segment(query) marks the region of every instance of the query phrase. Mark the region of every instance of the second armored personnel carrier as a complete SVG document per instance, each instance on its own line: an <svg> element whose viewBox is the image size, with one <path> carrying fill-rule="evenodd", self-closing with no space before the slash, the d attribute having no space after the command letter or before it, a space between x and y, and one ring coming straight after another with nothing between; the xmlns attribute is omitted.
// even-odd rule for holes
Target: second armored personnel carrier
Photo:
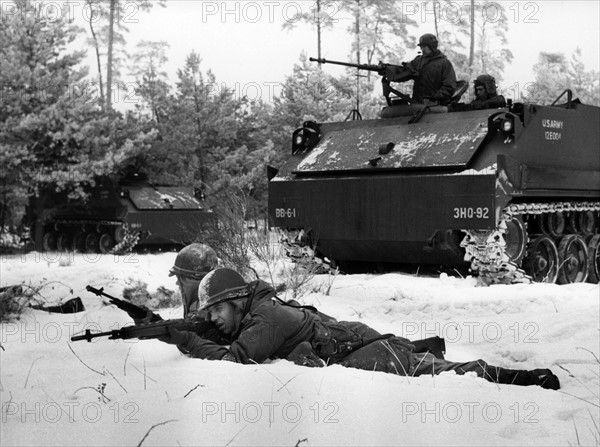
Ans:
<svg viewBox="0 0 600 447"><path fill-rule="evenodd" d="M583 104L566 91L551 105L514 103L508 108L447 113L444 108L413 105L405 107L407 113L382 113L383 119L326 123L307 122L293 133L290 158L269 180L269 213L274 225L290 234L290 254L297 257L309 253L338 265L345 271L395 263L468 266L486 283L507 283L528 281L569 283L588 280L597 284L599 275L600 149L600 108Z"/></svg>
<svg viewBox="0 0 600 447"><path fill-rule="evenodd" d="M85 199L71 199L66 191L56 192L51 188L41 191L37 197L31 197L23 223L30 228L31 237L38 250L49 251L109 252L129 249L136 245L150 248L171 245L184 245L192 242L205 227L214 223L213 215L204 209L191 187L165 186L151 185L143 176L129 175L125 177L106 176L97 178L94 186L86 188L87 195Z"/></svg>

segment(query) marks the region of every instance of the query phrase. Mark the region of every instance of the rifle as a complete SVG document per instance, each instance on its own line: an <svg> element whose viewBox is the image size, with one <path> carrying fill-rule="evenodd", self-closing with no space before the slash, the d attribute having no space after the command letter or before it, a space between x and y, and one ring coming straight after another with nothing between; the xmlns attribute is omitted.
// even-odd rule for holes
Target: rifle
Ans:
<svg viewBox="0 0 600 447"><path fill-rule="evenodd" d="M376 65L372 64L359 64L329 60L322 58L316 58L310 57L308 61L326 64L326 63L356 68L361 70L377 72L382 78L383 94L389 107L392 105L392 99L390 99L391 92L406 103L410 104L411 100L410 96L402 93L390 86L390 81L397 82L405 82L418 76L418 73L411 68L406 62L401 65L397 65L380 62Z"/></svg>
<svg viewBox="0 0 600 447"><path fill-rule="evenodd" d="M141 307L127 301L119 299L108 294L103 291L103 288L97 289L87 284L86 290L98 296L103 296L109 299L109 301L120 309L126 312L135 320L141 320L147 317L149 310L143 307ZM151 314L150 322L163 321L161 316L152 312Z"/></svg>
<svg viewBox="0 0 600 447"><path fill-rule="evenodd" d="M149 311L151 315L149 323L128 326L115 330L104 332L92 333L88 328L84 334L71 337L71 341L87 340L89 343L94 338L107 336L111 339L130 339L134 338L143 339L151 339L169 335L168 327L172 326L176 329L184 331L191 331L202 337L219 344L227 344L228 340L215 324L199 314L192 314L184 319L179 319L163 320L161 316L152 312L145 308L117 298L105 293L102 288L97 289L87 284L86 290L99 296L103 296L109 299L109 301L120 309L128 313L134 319L140 320L147 318Z"/></svg>
<svg viewBox="0 0 600 447"><path fill-rule="evenodd" d="M194 332L204 338L217 342L212 336L216 326L211 322L199 316L195 316L182 319L177 319L165 320L131 326L126 326L119 329L103 332L97 332L93 333L87 328L84 334L71 337L71 341L75 341L86 340L90 342L95 338L107 336L110 340L121 339L152 339L169 335L169 327L173 327L178 330Z"/></svg>

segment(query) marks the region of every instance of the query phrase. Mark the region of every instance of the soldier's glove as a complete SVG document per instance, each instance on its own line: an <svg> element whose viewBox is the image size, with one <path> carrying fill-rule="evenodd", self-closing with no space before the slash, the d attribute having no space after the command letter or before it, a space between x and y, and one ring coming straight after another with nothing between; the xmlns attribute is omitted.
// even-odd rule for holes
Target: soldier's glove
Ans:
<svg viewBox="0 0 600 447"><path fill-rule="evenodd" d="M441 92L438 91L433 94L432 99L439 102L442 102L447 99L446 95Z"/></svg>
<svg viewBox="0 0 600 447"><path fill-rule="evenodd" d="M128 312L129 315L133 320L136 325L144 324L152 322L160 321L164 320L160 316L160 315L154 313L148 309L144 309L146 310L146 315L140 318L140 315L136 313Z"/></svg>
<svg viewBox="0 0 600 447"><path fill-rule="evenodd" d="M177 345L185 345L188 343L191 333L187 331L181 331L172 326L167 327L169 334L157 338L161 341L165 343Z"/></svg>
<svg viewBox="0 0 600 447"><path fill-rule="evenodd" d="M301 343L287 356L287 360L291 360L294 364L303 366L312 367L321 367L325 366L324 361L319 357L316 354L312 348L312 345L307 341Z"/></svg>

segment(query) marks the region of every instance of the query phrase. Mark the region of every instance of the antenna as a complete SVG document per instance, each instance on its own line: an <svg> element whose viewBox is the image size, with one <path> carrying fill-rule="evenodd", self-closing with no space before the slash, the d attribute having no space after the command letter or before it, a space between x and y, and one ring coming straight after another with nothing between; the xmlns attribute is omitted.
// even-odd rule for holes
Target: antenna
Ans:
<svg viewBox="0 0 600 447"><path fill-rule="evenodd" d="M364 75L360 75L357 68L356 81L356 107L350 111L344 121L353 120L362 120L362 116L359 110L360 104L360 77L365 77Z"/></svg>
<svg viewBox="0 0 600 447"><path fill-rule="evenodd" d="M351 120L363 120L359 110L360 104L360 76L358 67L356 73L356 107L350 111L345 120L347 122L351 117ZM356 20L355 24L356 42L357 62L360 66L360 4L360 0L356 0Z"/></svg>

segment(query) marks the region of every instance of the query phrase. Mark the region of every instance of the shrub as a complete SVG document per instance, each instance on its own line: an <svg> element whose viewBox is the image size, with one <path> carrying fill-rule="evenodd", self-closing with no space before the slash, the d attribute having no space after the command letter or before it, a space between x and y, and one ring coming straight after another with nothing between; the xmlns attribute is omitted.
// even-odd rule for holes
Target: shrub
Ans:
<svg viewBox="0 0 600 447"><path fill-rule="evenodd" d="M168 289L163 286L159 287L156 292L152 293L148 292L148 284L137 279L128 278L129 285L124 288L123 293L123 297L134 304L151 309L155 309L177 307L182 304L179 293Z"/></svg>
<svg viewBox="0 0 600 447"><path fill-rule="evenodd" d="M22 286L11 286L0 289L0 322L8 322L19 318L30 298L24 295Z"/></svg>

